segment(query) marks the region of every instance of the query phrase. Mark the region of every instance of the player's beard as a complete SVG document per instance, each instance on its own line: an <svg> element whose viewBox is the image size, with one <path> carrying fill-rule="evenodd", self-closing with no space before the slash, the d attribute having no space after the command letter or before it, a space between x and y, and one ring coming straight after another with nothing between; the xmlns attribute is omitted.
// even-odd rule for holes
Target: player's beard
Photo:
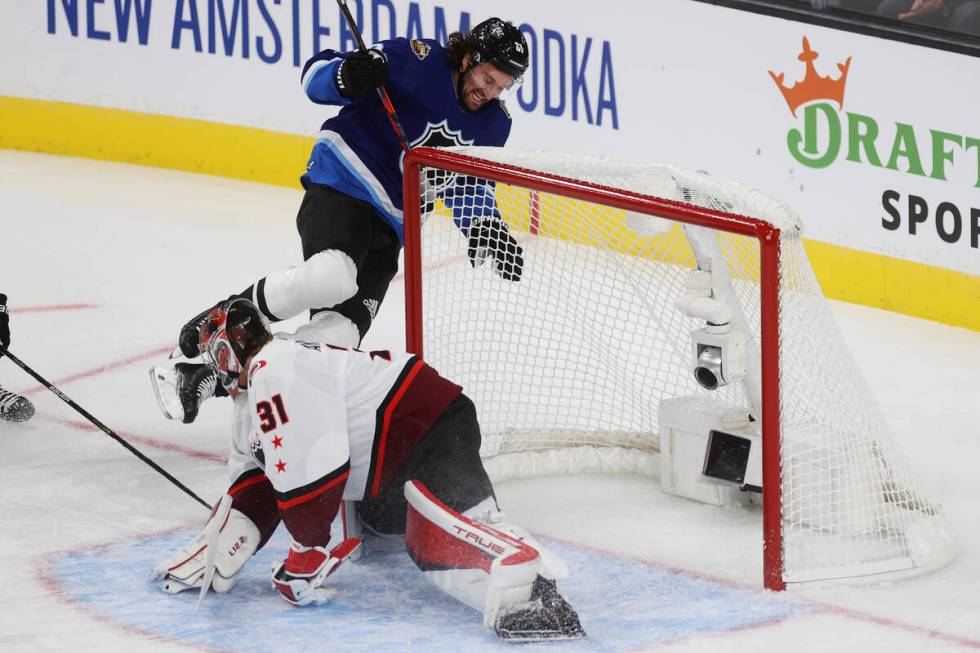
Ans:
<svg viewBox="0 0 980 653"><path fill-rule="evenodd" d="M487 101L486 99L479 90L474 90L466 94L464 101L464 106L471 111L477 111L485 105Z"/></svg>
<svg viewBox="0 0 980 653"><path fill-rule="evenodd" d="M476 87L468 91L466 89L466 74L471 68L469 68L458 74L457 83L457 96L464 109L471 112L475 112L483 108L486 105L487 101L484 95L482 101L476 97L483 93Z"/></svg>

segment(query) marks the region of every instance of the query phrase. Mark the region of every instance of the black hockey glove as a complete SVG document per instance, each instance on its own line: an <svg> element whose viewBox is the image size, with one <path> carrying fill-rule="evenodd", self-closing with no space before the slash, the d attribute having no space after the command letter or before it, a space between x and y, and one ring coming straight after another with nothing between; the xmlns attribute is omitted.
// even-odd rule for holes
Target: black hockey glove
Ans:
<svg viewBox="0 0 980 653"><path fill-rule="evenodd" d="M7 305L7 295L0 293L0 344L6 349L10 343L9 318L6 303Z"/></svg>
<svg viewBox="0 0 980 653"><path fill-rule="evenodd" d="M508 281L520 281L524 262L522 249L510 232L507 223L496 217L473 220L469 228L468 256L473 267L477 267L483 264L489 255L494 259L495 271L500 277Z"/></svg>
<svg viewBox="0 0 980 653"><path fill-rule="evenodd" d="M378 49L372 49L365 51L356 51L349 54L338 67L336 81L339 93L346 98L354 100L382 85L386 80L388 73L388 64L383 54Z"/></svg>

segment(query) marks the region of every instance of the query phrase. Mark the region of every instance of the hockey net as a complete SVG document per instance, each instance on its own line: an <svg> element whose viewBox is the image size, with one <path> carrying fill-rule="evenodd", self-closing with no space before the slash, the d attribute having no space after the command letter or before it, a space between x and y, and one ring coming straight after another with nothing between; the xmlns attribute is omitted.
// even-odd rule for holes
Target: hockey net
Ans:
<svg viewBox="0 0 980 653"><path fill-rule="evenodd" d="M764 579L767 587L781 589L790 583L916 574L946 564L956 547L942 511L917 484L838 330L805 254L798 217L789 208L756 190L672 166L615 162L599 157L491 148L413 151L405 164L406 294L408 346L462 386L478 407L488 468L506 476L601 470L658 475L659 407L664 400L689 396L743 408L762 424L763 462ZM712 296L730 305L736 320L747 333L745 380L708 391L694 379L691 333L706 321L683 314L675 305L693 269L710 270ZM524 250L521 281L506 281L495 273L492 258L474 269L459 220L464 215L492 217L496 211Z"/></svg>

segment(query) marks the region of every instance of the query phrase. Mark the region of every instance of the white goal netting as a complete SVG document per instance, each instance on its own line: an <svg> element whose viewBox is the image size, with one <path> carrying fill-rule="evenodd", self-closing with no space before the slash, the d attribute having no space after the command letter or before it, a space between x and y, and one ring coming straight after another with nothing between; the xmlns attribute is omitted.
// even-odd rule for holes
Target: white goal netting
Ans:
<svg viewBox="0 0 980 653"><path fill-rule="evenodd" d="M656 455L659 441L658 408L663 399L703 395L743 408L761 420L759 372L761 368L760 248L756 238L700 227L512 184L494 183L477 169L464 175L423 167L420 196L406 201L421 201L422 337L424 358L441 372L460 383L478 407L488 465L504 458L528 475L558 452L572 452L591 461L597 448ZM897 446L836 326L805 254L798 217L787 207L757 191L674 166L619 163L597 157L491 148L460 148L458 154L769 222L781 231L778 334L779 339L782 578L786 583L920 572L948 562L956 547L941 511L912 477L909 462ZM691 269L711 269L714 296L729 304L748 333L746 381L707 391L693 376L691 333L706 322L682 314L675 306ZM507 281L497 274L493 255L476 269L471 265L465 219L503 219L524 254L520 281ZM641 458L617 467L628 472L657 469Z"/></svg>

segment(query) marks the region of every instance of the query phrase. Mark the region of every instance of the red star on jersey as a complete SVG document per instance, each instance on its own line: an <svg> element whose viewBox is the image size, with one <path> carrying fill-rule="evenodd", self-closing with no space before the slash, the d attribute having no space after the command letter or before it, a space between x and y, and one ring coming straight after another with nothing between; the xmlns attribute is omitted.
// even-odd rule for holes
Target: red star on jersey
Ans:
<svg viewBox="0 0 980 653"><path fill-rule="evenodd" d="M275 466L278 472L281 473L285 471L286 465L287 463L285 462L280 459Z"/></svg>
<svg viewBox="0 0 980 653"><path fill-rule="evenodd" d="M272 443L275 449L281 448L282 444L282 438L281 436L277 436L272 439Z"/></svg>

